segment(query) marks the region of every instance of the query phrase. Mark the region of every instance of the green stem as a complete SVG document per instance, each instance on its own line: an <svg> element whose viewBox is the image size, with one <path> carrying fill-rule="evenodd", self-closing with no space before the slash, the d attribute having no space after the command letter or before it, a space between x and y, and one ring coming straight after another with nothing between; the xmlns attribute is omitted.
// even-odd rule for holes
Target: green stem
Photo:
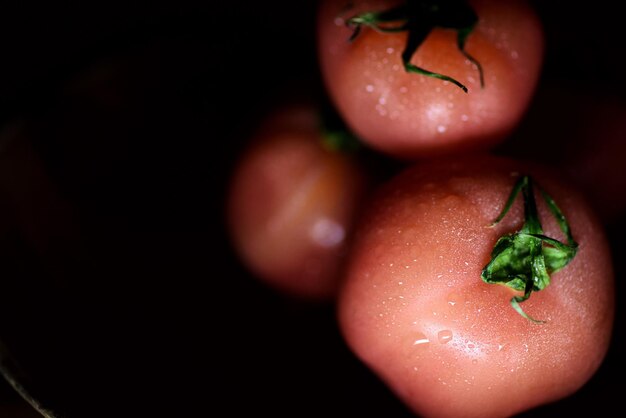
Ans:
<svg viewBox="0 0 626 418"><path fill-rule="evenodd" d="M574 241L570 227L563 213L550 196L542 190L541 194L552 215L556 218L560 228L567 238L567 244L545 235L540 221L534 192L533 181L529 176L521 176L514 185L505 203L504 207L491 226L495 225L501 221L511 208L520 191L523 195L524 213L524 223L520 230L512 234L504 235L498 239L491 254L491 261L482 269L481 278L487 283L505 285L519 291L524 290L523 296L514 296L510 302L512 307L522 316L536 323L544 323L531 317L524 312L520 304L530 298L533 291L541 291L550 284L550 274L559 270L564 267L573 259L577 252L578 244Z"/></svg>
<svg viewBox="0 0 626 418"><path fill-rule="evenodd" d="M402 61L406 72L444 80L452 83L467 93L468 89L465 85L452 77L422 68L410 63L411 59L431 31L437 27L456 30L457 34L457 47L465 58L475 65L479 73L481 88L484 88L484 77L482 67L478 61L464 49L467 39L474 29L478 21L478 17L467 1L462 0L434 1L406 0L400 6L384 11L369 11L355 15L346 21L346 25L354 28L350 41L354 40L360 33L363 27L367 27L382 33L408 32L407 41L402 57Z"/></svg>

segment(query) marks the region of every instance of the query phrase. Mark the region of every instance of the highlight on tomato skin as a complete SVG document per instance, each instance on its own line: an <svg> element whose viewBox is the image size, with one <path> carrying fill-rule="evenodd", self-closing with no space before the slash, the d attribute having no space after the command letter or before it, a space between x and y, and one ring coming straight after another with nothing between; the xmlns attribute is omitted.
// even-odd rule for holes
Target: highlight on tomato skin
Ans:
<svg viewBox="0 0 626 418"><path fill-rule="evenodd" d="M611 337L614 317L614 278L609 246L600 222L580 194L543 167L500 157L474 155L419 163L402 172L378 191L355 229L355 237L338 300L339 323L348 346L414 412L425 417L507 417L571 395L589 380L605 358ZM523 204L519 198L499 224L489 227L502 209L514 183L522 174L527 174L554 199L564 214L579 245L577 254L567 266L551 275L551 284L521 304L526 314L546 322L538 325L520 315L511 307L510 298L521 293L508 287L481 281L481 274L499 237L519 230L523 222ZM536 189L539 214L546 235L565 242L564 235Z"/></svg>
<svg viewBox="0 0 626 418"><path fill-rule="evenodd" d="M544 46L543 30L538 17L524 0L476 0L470 2L478 16L479 21L466 40L466 51L480 63L484 73L484 89L480 85L480 76L476 66L458 50L455 30L434 28L414 54L411 63L428 70L451 76L468 87L468 94L450 82L406 72L400 59L408 37L406 33L381 33L364 26L353 42L348 40L353 32L345 23L357 13L386 10L400 2L385 0L356 0L349 9L344 0L323 0L320 4L317 29L318 53L322 74L330 96L350 127L358 136L377 150L405 159L489 148L505 139L517 126L528 106L534 92L542 66Z"/></svg>
<svg viewBox="0 0 626 418"><path fill-rule="evenodd" d="M235 168L231 181L227 207L228 223L233 243L244 264L265 283L289 295L316 300L332 299L335 295L339 272L353 223L366 187L366 175L353 155L326 148L317 113L310 105L295 105L288 108L274 110L257 132Z"/></svg>

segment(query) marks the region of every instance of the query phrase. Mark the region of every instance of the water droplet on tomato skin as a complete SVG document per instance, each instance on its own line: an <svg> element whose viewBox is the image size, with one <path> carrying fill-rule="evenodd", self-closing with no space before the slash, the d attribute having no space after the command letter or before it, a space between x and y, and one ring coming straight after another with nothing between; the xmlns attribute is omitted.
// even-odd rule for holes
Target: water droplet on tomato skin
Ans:
<svg viewBox="0 0 626 418"><path fill-rule="evenodd" d="M430 341L423 332L416 332L410 334L405 337L404 342L404 349L410 359L411 358L417 357L426 350L430 346Z"/></svg>
<svg viewBox="0 0 626 418"><path fill-rule="evenodd" d="M426 338L423 334L419 333L416 337L412 345L415 346L421 346L429 343L430 342L428 338Z"/></svg>
<svg viewBox="0 0 626 418"><path fill-rule="evenodd" d="M452 331L448 330L443 330L438 332L438 339L439 343L444 344L445 344L452 340L453 336L453 335Z"/></svg>

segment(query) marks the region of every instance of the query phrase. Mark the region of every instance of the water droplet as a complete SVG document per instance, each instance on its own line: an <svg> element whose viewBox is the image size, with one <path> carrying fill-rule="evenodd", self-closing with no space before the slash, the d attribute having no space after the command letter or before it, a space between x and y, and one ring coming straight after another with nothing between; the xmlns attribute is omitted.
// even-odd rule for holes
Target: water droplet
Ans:
<svg viewBox="0 0 626 418"><path fill-rule="evenodd" d="M393 54L394 52L394 48L390 47L389 46L386 50L387 53L389 54Z"/></svg>
<svg viewBox="0 0 626 418"><path fill-rule="evenodd" d="M367 86L366 84L365 90L370 93L374 91L374 86L370 84L368 84Z"/></svg>
<svg viewBox="0 0 626 418"><path fill-rule="evenodd" d="M430 341L423 332L416 332L406 336L404 341L407 345L408 353L410 355L414 355L420 352L429 346Z"/></svg>
<svg viewBox="0 0 626 418"><path fill-rule="evenodd" d="M453 335L452 331L448 330L443 330L438 332L438 340L441 344L445 344L452 340Z"/></svg>
<svg viewBox="0 0 626 418"><path fill-rule="evenodd" d="M429 342L429 339L428 339L422 334L414 340L413 345L413 346L417 346L430 343Z"/></svg>
<svg viewBox="0 0 626 418"><path fill-rule="evenodd" d="M461 117L461 121L466 122L469 120L469 116L465 114L464 113Z"/></svg>
<svg viewBox="0 0 626 418"><path fill-rule="evenodd" d="M443 125L439 125L437 128L437 130L439 133L443 133L446 132L447 128L447 127Z"/></svg>
<svg viewBox="0 0 626 418"><path fill-rule="evenodd" d="M477 364L478 362L478 360L477 359L473 359L472 362L472 364Z"/></svg>
<svg viewBox="0 0 626 418"><path fill-rule="evenodd" d="M403 337L402 344L402 349L407 358L411 359L420 357L429 351L430 341L424 333L418 331L409 334Z"/></svg>
<svg viewBox="0 0 626 418"><path fill-rule="evenodd" d="M447 302L448 300L448 305L453 306L461 302L461 297L457 294L453 292L449 294L448 297Z"/></svg>

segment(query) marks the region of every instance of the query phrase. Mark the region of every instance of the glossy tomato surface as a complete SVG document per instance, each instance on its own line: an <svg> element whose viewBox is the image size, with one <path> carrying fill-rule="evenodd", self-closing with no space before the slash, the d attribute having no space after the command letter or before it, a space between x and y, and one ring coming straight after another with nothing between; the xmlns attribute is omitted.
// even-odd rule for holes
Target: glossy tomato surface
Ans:
<svg viewBox="0 0 626 418"><path fill-rule="evenodd" d="M381 189L359 228L339 304L340 324L349 346L412 410L427 417L504 417L562 398L576 391L592 376L603 360L610 340L614 312L613 275L610 253L602 228L581 197L544 170L506 159L475 155L461 159L437 160L417 165L402 173ZM519 315L508 302L518 292L501 285L484 283L481 279L481 269L488 263L493 246L500 236L520 230L523 221L521 195L504 219L494 227L489 227L502 208L519 174L529 174L554 198L568 220L579 246L578 253L569 265L552 275L552 283L521 304L526 313L546 323L537 324ZM563 240L563 235L537 192L540 218L546 235Z"/></svg>
<svg viewBox="0 0 626 418"><path fill-rule="evenodd" d="M352 29L346 26L347 19L361 12L386 10L399 3L386 0L356 1L350 9L343 0L325 0L321 2L318 19L318 51L323 77L330 95L352 129L375 149L404 158L433 155L491 146L505 138L517 125L528 105L539 77L543 55L543 31L539 20L532 9L523 1L476 0L471 3L479 19L466 44L466 51L480 63L484 71L484 89L480 85L480 76L476 66L457 49L456 32L450 29L434 28L418 49L410 62L428 70L451 76L468 87L469 94L450 82L405 72L400 56L406 44L406 31L395 34L382 33L366 28L350 43Z"/></svg>

